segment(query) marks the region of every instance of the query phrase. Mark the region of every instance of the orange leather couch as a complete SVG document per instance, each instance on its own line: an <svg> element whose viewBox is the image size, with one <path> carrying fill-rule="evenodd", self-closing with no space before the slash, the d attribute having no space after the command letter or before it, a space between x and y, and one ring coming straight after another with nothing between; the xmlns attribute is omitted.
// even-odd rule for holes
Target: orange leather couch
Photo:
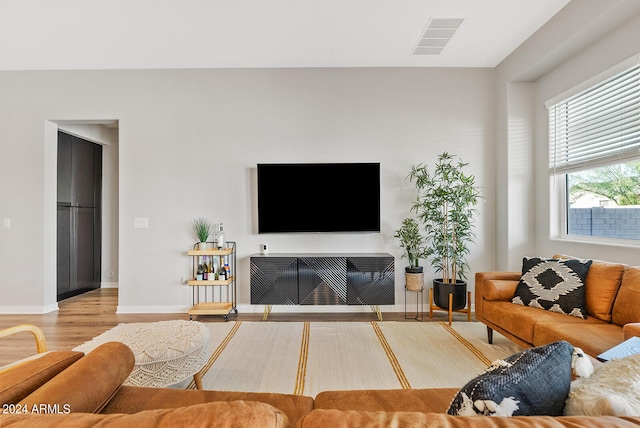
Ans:
<svg viewBox="0 0 640 428"><path fill-rule="evenodd" d="M508 426L573 427L640 427L640 417L523 417L505 418L448 416L445 412L457 389L386 390L370 391L329 391L318 394L315 398L288 394L145 388L121 385L133 368L133 354L125 344L111 342L102 345L86 355L71 351L56 351L47 353L0 374L1 427L136 427L296 427L305 428L328 427L382 427L395 426L428 427L504 427Z"/></svg>
<svg viewBox="0 0 640 428"><path fill-rule="evenodd" d="M593 260L585 281L585 291L587 318L585 319L512 303L521 272L480 272L475 274L475 318L487 325L488 339L491 344L493 330L497 331L516 343L526 347L539 346L559 340L565 340L594 357L633 336L640 336L640 268L598 260ZM554 258L570 258L572 257L558 254Z"/></svg>

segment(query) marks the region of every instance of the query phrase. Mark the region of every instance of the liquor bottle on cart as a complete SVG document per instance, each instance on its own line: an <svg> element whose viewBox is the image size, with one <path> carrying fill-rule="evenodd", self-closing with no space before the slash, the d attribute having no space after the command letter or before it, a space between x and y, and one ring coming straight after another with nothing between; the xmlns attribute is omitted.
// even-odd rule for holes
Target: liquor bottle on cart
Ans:
<svg viewBox="0 0 640 428"><path fill-rule="evenodd" d="M223 223L219 223L218 227L217 242L217 246L219 250L223 249L224 247L224 238Z"/></svg>

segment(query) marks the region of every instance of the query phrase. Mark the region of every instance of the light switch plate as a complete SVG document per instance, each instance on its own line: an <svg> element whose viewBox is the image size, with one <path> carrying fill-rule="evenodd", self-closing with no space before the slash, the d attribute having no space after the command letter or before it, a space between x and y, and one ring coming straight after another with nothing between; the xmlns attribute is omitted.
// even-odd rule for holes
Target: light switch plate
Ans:
<svg viewBox="0 0 640 428"><path fill-rule="evenodd" d="M6 229L10 229L11 225L11 222L9 218L3 218L2 225L3 228Z"/></svg>

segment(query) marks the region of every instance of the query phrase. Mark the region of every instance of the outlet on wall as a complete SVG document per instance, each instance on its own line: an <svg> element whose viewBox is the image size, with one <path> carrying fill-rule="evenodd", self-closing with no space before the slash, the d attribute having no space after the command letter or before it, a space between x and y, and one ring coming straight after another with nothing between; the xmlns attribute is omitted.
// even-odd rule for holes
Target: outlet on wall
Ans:
<svg viewBox="0 0 640 428"><path fill-rule="evenodd" d="M147 228L149 227L148 222L148 218L134 218L134 228Z"/></svg>

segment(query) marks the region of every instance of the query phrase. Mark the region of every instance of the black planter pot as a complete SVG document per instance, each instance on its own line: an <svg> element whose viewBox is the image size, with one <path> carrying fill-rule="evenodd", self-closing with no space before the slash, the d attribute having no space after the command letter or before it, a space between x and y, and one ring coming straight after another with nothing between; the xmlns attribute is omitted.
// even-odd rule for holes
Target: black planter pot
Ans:
<svg viewBox="0 0 640 428"><path fill-rule="evenodd" d="M455 284L451 283L445 283L440 279L433 279L434 297L434 302L438 307L449 310L449 294L453 292L452 305L451 311L456 311L464 308L467 303L467 282L458 279Z"/></svg>
<svg viewBox="0 0 640 428"><path fill-rule="evenodd" d="M408 273L423 273L423 266L414 267L408 266L405 267L405 272Z"/></svg>

